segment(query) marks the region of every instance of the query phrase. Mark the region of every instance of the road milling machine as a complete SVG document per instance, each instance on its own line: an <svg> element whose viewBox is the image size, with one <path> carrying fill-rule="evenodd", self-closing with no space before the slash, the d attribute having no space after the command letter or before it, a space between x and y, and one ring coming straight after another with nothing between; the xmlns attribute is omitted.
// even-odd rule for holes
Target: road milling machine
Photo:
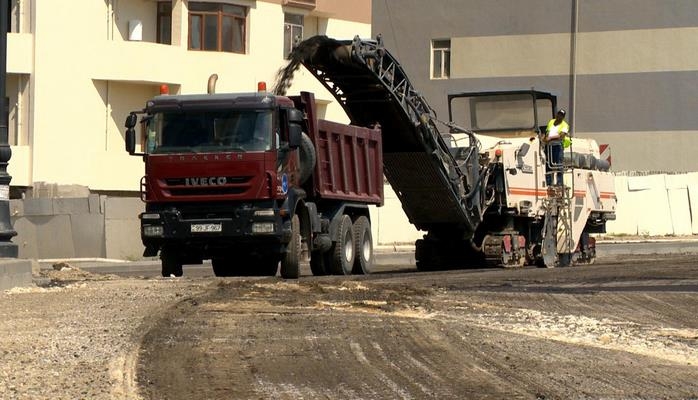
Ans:
<svg viewBox="0 0 698 400"><path fill-rule="evenodd" d="M615 219L616 196L608 162L600 159L599 146L595 141L575 137L565 152L565 161L559 165L549 165L541 139L545 126L556 110L556 98L551 94L534 90L499 92L462 93L449 95L449 122L440 122L427 102L412 85L399 63L383 45L380 37L376 40L339 40L316 35L300 43L292 53L275 89L276 94L284 94L296 70L302 65L314 75L337 99L354 125L368 127L381 126L384 174L397 195L410 222L426 234L416 242L416 264L421 271L486 265L491 266L518 267L529 264L551 267L593 262L596 256L594 238L588 234L605 232L606 221ZM564 185L547 187L545 175L559 170L564 173ZM446 127L442 135L438 127L442 125Z"/></svg>

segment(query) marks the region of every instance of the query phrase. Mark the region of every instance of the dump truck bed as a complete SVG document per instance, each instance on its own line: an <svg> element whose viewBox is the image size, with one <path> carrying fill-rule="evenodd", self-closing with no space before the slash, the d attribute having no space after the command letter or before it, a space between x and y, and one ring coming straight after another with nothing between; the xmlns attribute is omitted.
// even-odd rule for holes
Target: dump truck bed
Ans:
<svg viewBox="0 0 698 400"><path fill-rule="evenodd" d="M378 205L383 205L383 164L381 134L380 130L341 124L325 120L318 120L318 126L311 138L315 146L317 158L314 179L316 194L319 198L363 202Z"/></svg>

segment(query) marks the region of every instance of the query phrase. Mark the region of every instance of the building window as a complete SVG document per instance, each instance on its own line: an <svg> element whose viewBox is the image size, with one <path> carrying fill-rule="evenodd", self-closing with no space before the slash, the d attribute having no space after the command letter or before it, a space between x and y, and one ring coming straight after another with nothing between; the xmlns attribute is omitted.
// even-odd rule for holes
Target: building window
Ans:
<svg viewBox="0 0 698 400"><path fill-rule="evenodd" d="M304 17L301 15L286 13L284 17L284 57L287 57L291 52L295 44L299 41L303 39L303 33Z"/></svg>
<svg viewBox="0 0 698 400"><path fill-rule="evenodd" d="M450 77L450 52L451 45L450 40L432 40L432 79L445 79Z"/></svg>
<svg viewBox="0 0 698 400"><path fill-rule="evenodd" d="M167 44L171 44L172 9L172 5L171 1L159 1L157 4L157 43Z"/></svg>
<svg viewBox="0 0 698 400"><path fill-rule="evenodd" d="M226 4L206 3L189 3L189 49L194 50L217 51L240 53L245 53L246 31L246 17L247 11L246 7Z"/></svg>

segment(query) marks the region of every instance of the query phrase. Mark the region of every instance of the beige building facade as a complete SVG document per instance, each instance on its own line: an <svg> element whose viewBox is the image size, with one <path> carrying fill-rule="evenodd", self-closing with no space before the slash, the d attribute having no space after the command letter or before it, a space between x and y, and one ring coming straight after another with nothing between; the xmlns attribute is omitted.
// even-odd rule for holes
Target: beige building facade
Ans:
<svg viewBox="0 0 698 400"><path fill-rule="evenodd" d="M205 93L208 76L218 74L217 92L256 92L258 81L265 81L272 87L279 69L285 65L284 42L287 16L295 16L304 37L320 34L339 37L370 34L370 0L343 2L325 0L208 0L202 2L187 0L158 1L152 0L74 0L67 3L50 0L10 0L11 31L8 35L7 95L10 99L9 133L13 154L9 167L13 187L30 187L36 182L82 185L93 191L137 191L143 167L140 158L128 156L124 150L124 121L129 111L141 109L148 98L158 94L161 84L168 84L172 94ZM316 92L328 119L347 119L340 107L333 104L333 99L311 76L300 73L290 91L297 87Z"/></svg>
<svg viewBox="0 0 698 400"><path fill-rule="evenodd" d="M142 109L147 99L159 94L161 85L166 84L172 94L206 93L208 76L218 74L217 92L255 92L259 81L265 81L271 90L293 40L320 34L343 38L370 37L371 0L336 1L331 0L73 0L69 2L50 0L10 0L7 12L9 21L6 95L9 99L9 140L12 151L8 171L11 176L12 222L19 235L12 240L18 245L20 258L90 257L137 258L141 251L137 215L142 205L138 199L139 181L144 172L142 159L128 155L124 149L124 121L130 111ZM322 118L347 123L347 117L331 95L307 72L299 71L288 94L302 90L315 92Z"/></svg>

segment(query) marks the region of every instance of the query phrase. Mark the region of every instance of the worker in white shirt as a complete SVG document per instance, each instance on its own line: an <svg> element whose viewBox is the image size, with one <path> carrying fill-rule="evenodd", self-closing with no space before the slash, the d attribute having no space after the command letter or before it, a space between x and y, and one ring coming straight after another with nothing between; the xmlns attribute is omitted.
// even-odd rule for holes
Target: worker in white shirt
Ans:
<svg viewBox="0 0 698 400"><path fill-rule="evenodd" d="M569 125L564 119L566 114L565 110L561 109L556 114L555 118L551 119L547 124L546 133L543 139L546 149L546 182L548 186L553 185L553 177L550 171L556 171L556 185L563 185L562 163L563 159L563 142L569 143Z"/></svg>

